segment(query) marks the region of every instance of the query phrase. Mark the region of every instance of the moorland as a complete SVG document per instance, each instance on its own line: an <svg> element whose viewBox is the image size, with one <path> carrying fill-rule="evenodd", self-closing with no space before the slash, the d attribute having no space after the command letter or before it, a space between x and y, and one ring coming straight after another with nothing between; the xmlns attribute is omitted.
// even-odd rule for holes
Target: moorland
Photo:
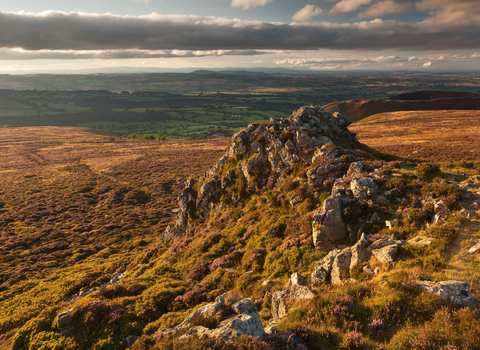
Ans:
<svg viewBox="0 0 480 350"><path fill-rule="evenodd" d="M261 117L232 138L164 139L118 137L104 128L87 129L62 125L0 128L0 260L0 349L136 349L239 349L243 350L292 349L475 349L480 347L480 322L478 318L480 247L480 165L477 154L479 113L470 111L385 112L350 125L346 119L310 106L288 113ZM136 94L85 91L88 101L97 93L111 101ZM82 114L86 111L43 113L53 119ZM23 97L42 91L15 91Z"/></svg>

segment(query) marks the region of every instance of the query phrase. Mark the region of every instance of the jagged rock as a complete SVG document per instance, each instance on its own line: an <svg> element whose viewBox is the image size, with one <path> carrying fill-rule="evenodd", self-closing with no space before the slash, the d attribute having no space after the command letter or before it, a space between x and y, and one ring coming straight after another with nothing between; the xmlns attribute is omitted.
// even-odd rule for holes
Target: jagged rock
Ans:
<svg viewBox="0 0 480 350"><path fill-rule="evenodd" d="M272 298L272 302L271 311L273 319L279 319L287 316L288 312L287 308L286 303L290 295L290 291L288 290L283 290L281 291L277 291L273 294Z"/></svg>
<svg viewBox="0 0 480 350"><path fill-rule="evenodd" d="M238 336L245 335L256 336L261 338L264 334L263 326L257 311L250 299L244 299L237 297L232 305L227 305L226 302L227 293L216 298L215 303L206 305L193 312L180 324L172 329L166 329L159 332L162 333L173 332L177 334L185 332L180 338L185 338L195 334L199 336L205 335L209 337L220 337L227 341L234 341ZM209 329L203 326L197 326L191 327L192 322L197 316L202 316L206 318L215 317L220 321L215 329ZM222 310L230 309L226 317L221 316Z"/></svg>
<svg viewBox="0 0 480 350"><path fill-rule="evenodd" d="M353 179L351 182L351 190L356 198L362 199L362 200L368 197L374 196L378 191L378 186L374 183L372 179L368 178L362 178L358 179Z"/></svg>
<svg viewBox="0 0 480 350"><path fill-rule="evenodd" d="M332 268L335 258L342 250L336 249L329 252L327 256L320 261L315 264L313 271L311 275L311 280L313 284L317 284L328 281Z"/></svg>
<svg viewBox="0 0 480 350"><path fill-rule="evenodd" d="M356 162L351 164L347 172L348 175L355 178L361 177L366 167L366 163L363 161L359 161L361 162Z"/></svg>
<svg viewBox="0 0 480 350"><path fill-rule="evenodd" d="M349 248L344 249L336 256L332 266L331 275L331 282L336 285L342 283L342 281L348 279L350 276L350 263L352 254Z"/></svg>
<svg viewBox="0 0 480 350"><path fill-rule="evenodd" d="M377 249L376 249L372 251L373 255L377 258L378 262L382 264L388 264L394 262L396 257L398 253L398 245L390 245Z"/></svg>
<svg viewBox="0 0 480 350"><path fill-rule="evenodd" d="M216 208L221 195L227 194L233 183L234 176L231 169L226 174L220 174L220 168L234 158L247 181L251 181L255 172L258 186L264 186L268 180L268 174L275 177L277 186L281 185L285 178L285 169L292 166L296 162L301 160L307 163L322 157L330 165L323 164L310 173L309 184L322 185L324 179L342 177L346 170L339 158L342 154L352 153L332 144L347 144L356 149L359 144L355 135L346 128L352 122L338 114L323 112L319 106L305 106L293 112L289 118L272 118L268 124L258 123L250 124L246 130L241 131L233 136L231 145L226 153L205 175L200 181L201 185L198 194L193 181L187 183L184 193L179 198L179 208L174 224L170 225L161 235L161 240L166 242L186 234L195 219L206 220L212 210ZM331 237L335 242L347 233L341 220L341 212L329 211L325 216L325 225L320 231L321 241L326 241L325 246L331 246L327 240ZM231 200L235 203L241 199L235 194L231 194ZM250 191L256 186L252 182ZM258 172L260 166L266 168ZM263 179L261 174L265 174Z"/></svg>
<svg viewBox="0 0 480 350"><path fill-rule="evenodd" d="M311 276L311 280L313 284L331 281L332 284L340 284L349 279L356 267L368 262L373 254L380 264L389 265L394 262L398 252L398 248L407 242L392 239L388 236L384 236L375 242L371 243L366 235L362 234L358 242L351 247L347 247L341 250L337 249L333 250L324 258L315 265ZM367 271L367 275L372 275L377 272Z"/></svg>
<svg viewBox="0 0 480 350"><path fill-rule="evenodd" d="M160 239L165 242L171 241L177 237L181 236L187 231L189 218L193 218L196 217L196 194L194 190L195 180L191 179L187 181L185 189L183 194L179 196L178 200L179 206L179 210L175 220L174 224L168 226L166 230L161 234Z"/></svg>
<svg viewBox="0 0 480 350"><path fill-rule="evenodd" d="M387 228L392 229L395 225L395 224L394 220L389 220L385 221L385 224Z"/></svg>
<svg viewBox="0 0 480 350"><path fill-rule="evenodd" d="M470 254L475 254L479 252L480 252L480 241L478 241L475 245L470 248L467 253Z"/></svg>
<svg viewBox="0 0 480 350"><path fill-rule="evenodd" d="M442 299L454 302L460 305L469 307L474 310L477 310L477 306L473 299L473 297L469 291L469 286L466 282L450 280L448 281L437 282L427 281L417 281L418 285L426 292L440 296Z"/></svg>
<svg viewBox="0 0 480 350"><path fill-rule="evenodd" d="M72 320L73 308L62 312L57 315L56 320L57 327L60 331L62 336L66 336L71 331L72 327Z"/></svg>
<svg viewBox="0 0 480 350"><path fill-rule="evenodd" d="M130 348L134 345L138 338L137 336L133 335L128 335L124 340L126 347L126 348Z"/></svg>
<svg viewBox="0 0 480 350"><path fill-rule="evenodd" d="M302 276L297 273L293 273L287 285L287 289L280 291L275 292L272 297L272 304L271 311L273 319L280 319L287 316L289 311L287 304L287 300L301 300L310 299L314 297L314 293L309 287L307 280Z"/></svg>
<svg viewBox="0 0 480 350"><path fill-rule="evenodd" d="M351 254L350 266L349 269L351 274L355 267L369 261L372 253L372 248L370 247L370 243L363 233L362 236L358 242L350 248Z"/></svg>
<svg viewBox="0 0 480 350"><path fill-rule="evenodd" d="M324 250L329 251L336 248L339 242L346 238L348 235L347 227L342 218L342 213L340 209L334 209L330 210L322 210L315 213L313 223L313 239L316 250Z"/></svg>

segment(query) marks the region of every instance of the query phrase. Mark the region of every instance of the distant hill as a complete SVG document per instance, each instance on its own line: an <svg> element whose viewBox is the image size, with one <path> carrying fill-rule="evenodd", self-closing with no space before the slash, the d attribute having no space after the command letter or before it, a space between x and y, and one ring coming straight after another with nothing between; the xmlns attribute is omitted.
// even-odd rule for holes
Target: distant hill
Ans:
<svg viewBox="0 0 480 350"><path fill-rule="evenodd" d="M440 110L476 110L480 109L480 94L465 92L434 90L423 90L425 91L410 92L397 95L388 99L360 100L350 100L335 102L323 106L323 110L333 113L338 112L353 121L358 121L375 114L398 111Z"/></svg>

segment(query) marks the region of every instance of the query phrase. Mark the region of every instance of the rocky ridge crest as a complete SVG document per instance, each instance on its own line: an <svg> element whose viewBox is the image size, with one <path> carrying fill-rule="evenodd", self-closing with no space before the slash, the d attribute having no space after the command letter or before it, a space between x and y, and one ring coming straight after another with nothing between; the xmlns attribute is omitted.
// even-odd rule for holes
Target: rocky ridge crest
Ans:
<svg viewBox="0 0 480 350"><path fill-rule="evenodd" d="M354 149L360 145L356 136L346 128L352 122L338 113L323 112L319 106L305 106L293 112L289 118L272 118L268 123L254 123L233 136L231 145L224 156L198 181L188 179L184 192L179 198L179 210L174 224L170 225L161 236L162 241L169 241L186 233L190 229L192 221L196 219L203 221L207 219L211 210L215 208L222 195L226 195L231 203L235 204L242 201L242 189L237 193L232 193L232 186L239 181L245 181L249 190L265 187L269 181L280 185L285 178L285 172L298 162L315 163L317 159L327 158L330 164L317 167L308 173L308 184L321 185L327 178L343 175L345 167L340 158L342 155L346 157L355 157L354 153L333 145L341 145Z"/></svg>

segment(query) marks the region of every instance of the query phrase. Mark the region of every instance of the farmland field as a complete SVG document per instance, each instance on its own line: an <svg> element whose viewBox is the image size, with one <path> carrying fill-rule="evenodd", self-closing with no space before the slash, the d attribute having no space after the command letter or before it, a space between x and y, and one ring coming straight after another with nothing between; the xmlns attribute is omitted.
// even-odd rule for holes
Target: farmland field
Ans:
<svg viewBox="0 0 480 350"><path fill-rule="evenodd" d="M0 76L0 94L0 126L76 126L94 128L111 135L122 136L133 134L163 136L170 139L183 138L200 138L212 136L230 136L253 121L267 120L273 117L285 117L302 105L323 105L336 101L351 99L384 99L395 93L423 89L438 89L480 92L480 80L477 73L374 73L364 72L308 74L268 74L237 71L225 72L200 71L186 74L124 74Z"/></svg>

